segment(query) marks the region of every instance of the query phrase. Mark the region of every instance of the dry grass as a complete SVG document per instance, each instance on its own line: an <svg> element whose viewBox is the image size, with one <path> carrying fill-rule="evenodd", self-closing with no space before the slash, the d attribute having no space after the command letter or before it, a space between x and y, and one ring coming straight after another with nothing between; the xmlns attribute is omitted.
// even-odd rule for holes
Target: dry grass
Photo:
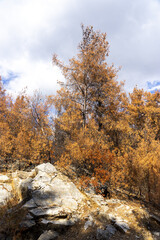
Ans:
<svg viewBox="0 0 160 240"><path fill-rule="evenodd" d="M26 214L25 210L22 208L21 207L20 199L19 198L15 191L12 191L12 197L7 201L5 205L0 206L0 234L4 234L6 236L12 236L15 240L19 239L16 236L19 231L19 225L22 220Z"/></svg>
<svg viewBox="0 0 160 240"><path fill-rule="evenodd" d="M149 228L147 227L149 226L159 232L159 227L155 222L151 222L150 217L150 208L146 206L139 201L121 200L116 201L118 202L113 203L109 202L109 199L107 204L108 208L107 214L110 214L114 216L118 219L121 219L128 224L131 230L131 231L135 232L137 236L141 236L141 239L148 240L154 240L154 238ZM158 214L157 213L156 209L152 209L152 213Z"/></svg>

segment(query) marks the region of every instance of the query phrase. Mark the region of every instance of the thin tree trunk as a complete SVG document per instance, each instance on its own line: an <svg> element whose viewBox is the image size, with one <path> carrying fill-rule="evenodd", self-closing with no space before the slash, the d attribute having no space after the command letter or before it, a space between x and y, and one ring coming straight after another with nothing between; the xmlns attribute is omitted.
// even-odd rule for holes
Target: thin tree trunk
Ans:
<svg viewBox="0 0 160 240"><path fill-rule="evenodd" d="M87 95L87 89L85 86L84 95L84 99L83 112L83 128L85 128L86 124L86 107L87 103L86 105Z"/></svg>

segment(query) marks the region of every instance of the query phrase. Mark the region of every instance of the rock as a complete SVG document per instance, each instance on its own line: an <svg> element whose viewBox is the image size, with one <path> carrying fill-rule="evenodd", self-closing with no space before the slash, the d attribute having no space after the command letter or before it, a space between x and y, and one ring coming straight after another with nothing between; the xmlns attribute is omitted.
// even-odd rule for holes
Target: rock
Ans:
<svg viewBox="0 0 160 240"><path fill-rule="evenodd" d="M111 225L107 225L106 229L104 229L98 228L97 231L97 240L106 240L104 239L109 240L116 232L116 228L114 226L110 224Z"/></svg>
<svg viewBox="0 0 160 240"><path fill-rule="evenodd" d="M32 215L28 213L25 218L26 220L30 220L33 219L33 216L30 216Z"/></svg>
<svg viewBox="0 0 160 240"><path fill-rule="evenodd" d="M110 226L109 224L106 228L106 232L107 231L109 236L111 236L115 234L116 232L116 228L114 226L110 224Z"/></svg>
<svg viewBox="0 0 160 240"><path fill-rule="evenodd" d="M61 203L62 199L57 197L57 199L53 190L54 189L52 189L48 186L47 185L44 189L40 189L32 192L32 197L36 205L43 208L44 207L48 207L59 206L63 205Z"/></svg>
<svg viewBox="0 0 160 240"><path fill-rule="evenodd" d="M108 216L109 220L111 220L114 224L116 221L116 215L115 214L109 213Z"/></svg>
<svg viewBox="0 0 160 240"><path fill-rule="evenodd" d="M116 213L115 215L111 213L110 214L109 212L108 217L117 229L118 230L124 233L125 233L130 229L128 224L122 219L121 218L116 216Z"/></svg>
<svg viewBox="0 0 160 240"><path fill-rule="evenodd" d="M78 236L82 234L84 238L89 239L89 233L94 234L94 238L97 238L98 240L111 239L118 229L121 233L118 231L119 239L123 238L122 233L126 233L129 229L129 226L132 227L132 222L129 223L126 219L129 219L134 214L132 204L130 207L129 202L116 199L106 199L101 195L93 192L81 193L73 182L59 171L51 164L47 163L48 164L42 164L38 166L30 172L16 171L18 172L12 174L14 184L13 185L14 189L12 189L12 185L8 183L11 181L6 175L0 175L0 204L5 204L8 199L12 196L12 190L16 191L23 201L22 201L12 208L7 210L7 214L12 217L12 213L17 214L15 219L19 218L19 227L18 231L21 231L22 235L22 239L36 239L41 240L54 239L58 238L58 234L48 229L57 229L61 235L60 238L66 237L63 233L78 221L78 224L74 226L74 230L77 227L76 231ZM150 234L156 239L158 240L160 236L159 229L155 228L150 230ZM151 214L149 219L149 215L147 212L147 219L150 220L150 219L154 220L158 223L160 223L160 216ZM0 239L7 239L7 233L4 235L0 233ZM0 220L2 224L6 223L2 216ZM83 230L80 234L81 226L85 228ZM135 239L142 238L134 235ZM113 223L106 226L109 221ZM22 216L18 217L22 211ZM94 228L98 228L96 233ZM128 218L128 213L131 214Z"/></svg>
<svg viewBox="0 0 160 240"><path fill-rule="evenodd" d="M128 206L126 206L126 209L129 210L131 208Z"/></svg>
<svg viewBox="0 0 160 240"><path fill-rule="evenodd" d="M102 215L107 213L107 212L109 209L109 207L108 206L104 206L102 203L101 210L100 211ZM109 214L107 214L107 215L108 215Z"/></svg>
<svg viewBox="0 0 160 240"><path fill-rule="evenodd" d="M31 177L24 179L18 177L17 174L17 173L13 174L12 173L13 181L13 188L14 190L17 194L21 200L29 196L29 193L31 189L32 178Z"/></svg>
<svg viewBox="0 0 160 240"><path fill-rule="evenodd" d="M42 219L41 222L43 224L48 224L49 223L54 225L67 226L72 226L75 222L75 221L71 219L69 221L66 217L66 219L63 219L59 218L61 219L52 220Z"/></svg>
<svg viewBox="0 0 160 240"><path fill-rule="evenodd" d="M59 235L58 234L58 233L54 231L48 230L49 231L45 231L43 234L42 233L38 239L39 240L52 240L57 239Z"/></svg>
<svg viewBox="0 0 160 240"><path fill-rule="evenodd" d="M70 179L64 180L60 178L57 177L53 179L51 185L52 188L55 193L55 195L60 197L64 199L69 199L67 198L74 199L79 202L84 199L84 197L82 193L78 190L74 183L69 180Z"/></svg>
<svg viewBox="0 0 160 240"><path fill-rule="evenodd" d="M30 200L23 205L22 207L27 208L33 208L37 207L37 206L32 198L31 200Z"/></svg>
<svg viewBox="0 0 160 240"><path fill-rule="evenodd" d="M6 182L10 181L9 177L5 175L0 175L0 182Z"/></svg>
<svg viewBox="0 0 160 240"><path fill-rule="evenodd" d="M51 181L51 177L45 172L38 172L38 173L35 177L32 182L32 187L31 185L32 190L41 189L45 188L48 183L49 185Z"/></svg>
<svg viewBox="0 0 160 240"><path fill-rule="evenodd" d="M93 224L93 221L87 220L89 221L86 221L84 226L84 230L87 230L89 226L90 228Z"/></svg>
<svg viewBox="0 0 160 240"><path fill-rule="evenodd" d="M12 190L12 186L11 185L6 183L2 183L0 186L0 205L4 205L7 201L7 200L11 198L12 194L11 192Z"/></svg>
<svg viewBox="0 0 160 240"><path fill-rule="evenodd" d="M86 221L84 226L84 230L85 230L89 229L87 228L93 226L94 223L93 220L92 216L89 216L88 220Z"/></svg>
<svg viewBox="0 0 160 240"><path fill-rule="evenodd" d="M31 172L19 171L13 172L12 174L12 178L17 178L24 179L31 178L35 177L36 173L34 168Z"/></svg>
<svg viewBox="0 0 160 240"><path fill-rule="evenodd" d="M22 228L26 228L27 229L32 227L36 225L36 222L33 220L31 220L27 219L29 220L25 220L20 223L20 227Z"/></svg>
<svg viewBox="0 0 160 240"><path fill-rule="evenodd" d="M57 172L56 168L51 164L49 163L44 163L40 165L39 165L36 167L35 168L36 174L40 172L44 172L48 174L52 174Z"/></svg>
<svg viewBox="0 0 160 240"><path fill-rule="evenodd" d="M32 180L32 178L28 178L24 180L21 180L19 187L19 190L21 194L21 198L23 199L29 197L30 196L30 192L32 187L31 188L32 184L31 186Z"/></svg>
<svg viewBox="0 0 160 240"><path fill-rule="evenodd" d="M151 213L150 218L154 220L159 224L160 224L160 217L157 216L153 214L152 215Z"/></svg>
<svg viewBox="0 0 160 240"><path fill-rule="evenodd" d="M121 221L116 220L115 224L114 225L118 230L124 233L125 233L130 229L127 223L121 220Z"/></svg>
<svg viewBox="0 0 160 240"><path fill-rule="evenodd" d="M155 237L160 237L160 232L153 232L153 235L157 236Z"/></svg>
<svg viewBox="0 0 160 240"><path fill-rule="evenodd" d="M42 224L47 226L51 224L59 227L65 227L73 225L78 220L79 214L77 218L71 216L77 214L78 214L78 209L82 207L84 204L85 197L70 180L59 172L50 164L41 164L35 168L36 175L34 178L22 179L18 178L18 187L19 191L22 191L21 195L31 199L22 206L22 207L29 211L25 218L25 219L21 224L22 227L27 228L35 227L34 226L37 221ZM45 231L39 238L47 239L49 233Z"/></svg>
<svg viewBox="0 0 160 240"><path fill-rule="evenodd" d="M71 209L74 211L76 211L78 207L78 204L84 199L83 195L69 179L68 180L64 180L59 177L58 176L54 178L50 177L45 173L38 173L36 177L33 179L31 189L32 187L32 198L33 198L36 205L43 207L61 206L62 206L67 209Z"/></svg>
<svg viewBox="0 0 160 240"><path fill-rule="evenodd" d="M67 217L67 215L68 215L72 212L67 212L61 207L45 208L44 208L38 207L40 208L36 208L29 211L29 212L35 216L52 216L53 218L58 217Z"/></svg>
<svg viewBox="0 0 160 240"><path fill-rule="evenodd" d="M104 203L105 204L106 204L104 200L104 197L103 196L99 194L97 195L98 194L94 194L90 195L89 193L90 198L91 196L94 201L95 203L96 201L97 205L102 206L100 205Z"/></svg>
<svg viewBox="0 0 160 240"><path fill-rule="evenodd" d="M114 198L110 199L106 199L106 203L120 203L122 202L118 199L112 199Z"/></svg>
<svg viewBox="0 0 160 240"><path fill-rule="evenodd" d="M98 227L96 236L97 240L108 240L109 237L108 234L107 230L104 230L100 228L99 229Z"/></svg>
<svg viewBox="0 0 160 240"><path fill-rule="evenodd" d="M75 199L71 198L65 198L67 199L62 199L61 203L63 207L68 209L72 209L72 211L76 211L78 208L78 203Z"/></svg>

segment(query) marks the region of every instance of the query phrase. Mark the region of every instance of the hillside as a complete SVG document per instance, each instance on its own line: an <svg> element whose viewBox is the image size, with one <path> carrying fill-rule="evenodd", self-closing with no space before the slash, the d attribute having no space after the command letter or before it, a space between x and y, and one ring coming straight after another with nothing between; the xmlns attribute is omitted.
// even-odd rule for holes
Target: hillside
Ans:
<svg viewBox="0 0 160 240"><path fill-rule="evenodd" d="M39 165L29 172L19 171L4 175L0 175L0 202L1 206L0 233L0 240L8 239L12 240L47 240L51 239L66 240L75 239L80 240L91 239L100 240L107 239L116 240L121 239L160 240L160 212L154 208L141 202L124 199L119 199L115 197L105 198L100 194L96 194L91 188L87 188L82 191L76 185L76 177L72 180L68 177L59 169L49 163Z"/></svg>
<svg viewBox="0 0 160 240"><path fill-rule="evenodd" d="M64 82L58 82L59 88L56 94L44 95L37 91L32 95L28 95L25 89L14 98L6 91L3 79L0 78L0 179L0 201L4 205L1 210L1 238L4 239L11 236L16 236L12 239L37 239L42 240L48 238L44 234L54 235L60 239L66 238L71 239L76 237L80 239L93 238L99 239L103 238L122 239L159 239L159 222L160 214L150 206L160 208L160 91L148 92L136 87L129 94L124 91L124 83L118 80L119 69L112 64L108 64L109 46L106 33L96 32L92 26L86 26L82 25L82 39L78 45L78 53L67 62L62 62L56 54L53 55L52 64L60 69L64 77ZM56 233L44 231L55 230Z"/></svg>

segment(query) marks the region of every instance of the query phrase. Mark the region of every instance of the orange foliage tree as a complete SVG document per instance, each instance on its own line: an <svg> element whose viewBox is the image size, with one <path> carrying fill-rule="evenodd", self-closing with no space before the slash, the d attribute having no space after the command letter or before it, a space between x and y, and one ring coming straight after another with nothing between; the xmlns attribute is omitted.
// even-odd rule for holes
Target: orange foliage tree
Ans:
<svg viewBox="0 0 160 240"><path fill-rule="evenodd" d="M46 97L42 96L42 95L36 91L32 97L28 96L23 92L17 96L17 97L13 102L7 94L6 95L1 82L0 89L0 99L1 103L0 120L0 155L5 161L9 161L10 165L18 160L25 168L29 163L33 163L47 161L51 161L51 157L53 150L53 130L49 119L50 111L49 113L50 105ZM24 165L23 161L27 162Z"/></svg>
<svg viewBox="0 0 160 240"><path fill-rule="evenodd" d="M128 123L128 130L124 140L125 144L122 144L122 150L117 156L117 161L114 162L112 172L114 177L112 181L114 186L118 186L129 191L130 193L138 195L138 196L158 204L160 203L160 163L159 165L160 157L160 141L159 137L160 121L160 93L156 92L152 94L136 88L130 94L130 98L126 107L126 119Z"/></svg>
<svg viewBox="0 0 160 240"><path fill-rule="evenodd" d="M6 93L5 88L4 90L3 85L1 77L0 78L0 156L1 158L5 158L9 155L10 155L12 151L11 136L11 132L8 125L9 111L11 101L10 100Z"/></svg>
<svg viewBox="0 0 160 240"><path fill-rule="evenodd" d="M79 45L77 57L70 59L68 66L59 61L56 55L53 56L53 63L57 65L61 69L66 81L65 83L61 83L61 88L57 93L53 100L55 107L57 110L57 117L55 120L55 135L57 147L55 151L56 156L61 159L59 161L65 165L71 164L76 167L76 171L83 176L96 177L97 179L105 182L109 177L111 173L111 164L113 156L110 152L114 145L118 146L118 136L120 132L123 132L125 127L121 123L122 119L124 119L124 112L122 100L125 96L122 92L122 84L117 83L117 70L113 65L109 66L106 61L109 51L109 45L106 39L106 34L101 33L93 30L93 27L86 27L82 26L82 40Z"/></svg>

